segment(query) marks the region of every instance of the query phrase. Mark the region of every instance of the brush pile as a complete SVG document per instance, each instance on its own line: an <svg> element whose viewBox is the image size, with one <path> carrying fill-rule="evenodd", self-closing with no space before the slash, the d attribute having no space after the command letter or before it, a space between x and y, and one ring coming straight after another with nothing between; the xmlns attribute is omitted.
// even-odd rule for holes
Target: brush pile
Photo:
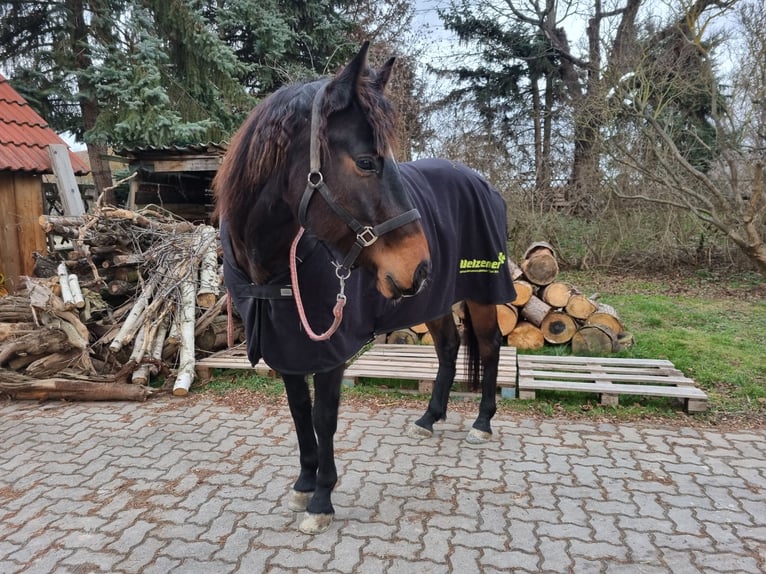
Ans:
<svg viewBox="0 0 766 574"><path fill-rule="evenodd" d="M75 217L41 216L40 223L50 240L64 241L68 248L52 251L67 257L36 255L35 277L26 278L24 289L0 299L0 394L16 398L68 398L78 400L143 399L157 391L148 385L153 377L161 376L175 395L186 395L195 376L195 357L226 347L228 340L241 337L241 324L227 331L226 296L220 296L219 242L214 227L185 222L152 205L140 212L104 207L95 213Z"/></svg>

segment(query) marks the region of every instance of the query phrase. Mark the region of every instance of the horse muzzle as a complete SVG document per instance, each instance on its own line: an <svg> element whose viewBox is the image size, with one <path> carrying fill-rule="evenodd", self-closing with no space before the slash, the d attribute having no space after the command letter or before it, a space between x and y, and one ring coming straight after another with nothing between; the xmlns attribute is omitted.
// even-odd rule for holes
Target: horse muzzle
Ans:
<svg viewBox="0 0 766 574"><path fill-rule="evenodd" d="M414 296L421 292L431 276L432 265L427 242L422 232L409 235L395 242L377 242L383 245L371 247L370 258L377 271L377 289L386 298L396 300L406 297Z"/></svg>

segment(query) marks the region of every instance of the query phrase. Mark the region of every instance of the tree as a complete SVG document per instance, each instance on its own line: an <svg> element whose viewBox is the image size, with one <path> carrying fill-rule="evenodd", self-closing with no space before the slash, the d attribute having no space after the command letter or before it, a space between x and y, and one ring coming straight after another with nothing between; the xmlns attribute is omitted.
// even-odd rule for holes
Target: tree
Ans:
<svg viewBox="0 0 766 574"><path fill-rule="evenodd" d="M333 2L295 2L283 0L204 0L202 13L224 42L231 47L239 61L248 65L248 70L241 80L247 89L258 98L269 94L285 83L328 72L345 63L355 52L358 47L349 41L355 24L345 11L357 4L348 0Z"/></svg>
<svg viewBox="0 0 766 574"><path fill-rule="evenodd" d="M100 111L91 77L86 74L93 64L91 46L111 43L113 22L108 15L124 12L124 3L119 0L64 0L41 2L16 0L0 3L0 59L11 71L10 82L48 121L55 130L72 132L79 137L94 126ZM87 147L95 184L99 193L111 184L111 176L106 157L107 150L104 142L90 142Z"/></svg>
<svg viewBox="0 0 766 574"><path fill-rule="evenodd" d="M467 64L454 69L439 70L439 74L453 77L458 83L458 88L450 92L441 104L453 104L469 100L486 123L488 130L495 132L500 139L523 143L526 121L520 120L520 116L529 115L532 120L535 187L539 191L549 186L551 179L551 141L554 110L554 93L559 79L554 56L539 33L526 22L509 21L498 14L494 3L481 3L473 5L464 0L461 5L453 4L450 11L439 11L445 26L457 34L461 42L474 44L478 50L479 64L472 66Z"/></svg>
<svg viewBox="0 0 766 574"><path fill-rule="evenodd" d="M396 68L387 85L387 92L395 106L399 117L397 125L398 159L409 162L413 157L413 151L423 151L427 135L423 119L425 115L425 84L418 74L418 61L422 53L422 48L418 48L416 39L417 31L412 28L414 9L411 0L365 0L350 3L343 11L343 15L354 24L349 39L357 46L368 40L372 42L368 56L373 65L380 66L392 56L396 56Z"/></svg>
<svg viewBox="0 0 766 574"><path fill-rule="evenodd" d="M108 146L180 143L217 139L231 131L251 104L237 79L245 68L210 29L191 3L181 0L54 0L47 2L16 1L0 3L0 22L2 26L0 57L12 70L11 82L33 103L56 131L73 131L78 139L86 141L95 182L99 193L111 185L111 174L106 160Z"/></svg>
<svg viewBox="0 0 766 574"><path fill-rule="evenodd" d="M761 272L766 276L766 192L763 186L763 169L766 152L766 10L760 2L747 2L740 5L738 35L744 40L738 59L743 64L734 74L733 89L729 98L723 98L716 89L711 52L714 42L704 40L704 32L712 18L722 15L733 3L716 5L722 11L706 14L698 10L699 1L683 14L675 28L684 32L685 42L670 42L690 52L669 60L656 58L653 50L658 44L656 34L645 45L640 65L614 89L610 99L616 119L613 130L607 132L606 147L612 160L609 180L615 193L622 197L641 200L690 212L710 228L732 241Z"/></svg>
<svg viewBox="0 0 766 574"><path fill-rule="evenodd" d="M562 22L577 11L574 1L560 3L554 0L522 4L513 0L506 0L502 3L483 0L477 4L483 8L472 21L465 18L465 3L462 13L454 6L444 16L448 22L464 25L482 49L479 66L474 67L474 72L479 73L484 65L496 75L494 99L501 98L504 88L506 101L517 109L516 119L522 117L521 110L539 119L541 109L545 128L535 127L536 180L539 184L549 179L545 172L545 166L550 163L550 146L546 147L547 134L556 120L563 124L564 113L554 118L554 107L571 110L571 158L568 177L570 201L581 208L600 181L600 160L599 133L604 121L603 104L608 78L621 76L629 65L637 14L642 0L622 0L614 9L605 10L600 0L593 0L586 26L587 48L583 56L573 50ZM532 96L527 100L518 97L520 85ZM618 24L609 26L614 30L609 37L603 28L615 19ZM539 95L541 78L545 78L543 104ZM608 60L604 61L604 45L609 41Z"/></svg>

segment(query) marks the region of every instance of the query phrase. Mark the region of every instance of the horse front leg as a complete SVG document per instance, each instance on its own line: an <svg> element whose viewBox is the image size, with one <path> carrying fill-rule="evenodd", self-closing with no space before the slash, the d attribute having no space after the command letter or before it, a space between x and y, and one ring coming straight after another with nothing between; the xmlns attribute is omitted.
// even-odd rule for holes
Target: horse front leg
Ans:
<svg viewBox="0 0 766 574"><path fill-rule="evenodd" d="M467 437L468 442L476 444L486 442L492 438L491 421L496 412L497 379L499 363L501 336L497 323L497 311L495 305L488 305L467 301L467 308L470 324L468 336L474 338L474 344L478 352L482 370L481 380L482 396L479 407L479 413Z"/></svg>
<svg viewBox="0 0 766 574"><path fill-rule="evenodd" d="M326 531L332 523L334 510L331 500L331 495L337 481L337 471L334 458L334 437L337 427L341 383L345 365L340 365L337 369L324 373L319 373L314 376L314 404L312 409L307 385L303 384L300 393L296 393L300 399L301 429L294 413L301 455L301 473L293 488L293 494L289 506L294 510L306 510L306 515L298 529L307 534L316 534ZM305 424L306 420L313 421L310 430L310 436ZM305 411L307 397L309 410ZM304 444L307 448L304 455Z"/></svg>
<svg viewBox="0 0 766 574"><path fill-rule="evenodd" d="M299 449L300 472L298 478L294 484L288 502L288 508L294 511L304 511L316 489L317 473L319 463L318 448L312 417L312 403L309 388L304 375L283 375L284 382L290 411L295 427Z"/></svg>
<svg viewBox="0 0 766 574"><path fill-rule="evenodd" d="M410 426L407 434L412 438L430 438L433 434L433 423L446 418L449 395L455 377L457 357L460 343L459 335L451 313L445 317L426 323L433 338L438 360L438 368L437 373L428 407L423 416Z"/></svg>

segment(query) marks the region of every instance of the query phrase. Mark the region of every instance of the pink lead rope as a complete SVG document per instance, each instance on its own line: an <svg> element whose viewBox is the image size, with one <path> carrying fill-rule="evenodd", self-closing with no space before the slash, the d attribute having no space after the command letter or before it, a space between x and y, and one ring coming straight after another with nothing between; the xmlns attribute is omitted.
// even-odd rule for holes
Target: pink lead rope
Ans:
<svg viewBox="0 0 766 574"><path fill-rule="evenodd" d="M346 297L344 292L345 284L345 280L350 276L350 270L346 269L344 274L342 266L336 264L336 275L339 279L340 285L339 293L337 295L336 303L333 309L334 320L331 326L323 333L318 335L313 331L308 322L302 302L298 281L297 273L296 256L297 246L305 230L301 227L291 245L289 262L292 287L300 320L303 327L310 339L314 341L324 341L329 339L339 327L343 317L343 311L346 301Z"/></svg>

